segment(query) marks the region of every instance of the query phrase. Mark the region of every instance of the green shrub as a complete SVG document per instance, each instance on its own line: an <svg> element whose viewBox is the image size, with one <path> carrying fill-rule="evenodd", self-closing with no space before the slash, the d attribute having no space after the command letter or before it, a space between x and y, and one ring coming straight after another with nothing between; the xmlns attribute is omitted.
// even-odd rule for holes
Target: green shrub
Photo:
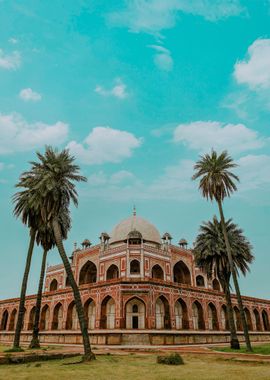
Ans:
<svg viewBox="0 0 270 380"><path fill-rule="evenodd" d="M184 362L181 356L177 353L173 353L169 355L167 355L161 356L161 355L157 357L157 363L161 364L174 365L180 365L184 364Z"/></svg>

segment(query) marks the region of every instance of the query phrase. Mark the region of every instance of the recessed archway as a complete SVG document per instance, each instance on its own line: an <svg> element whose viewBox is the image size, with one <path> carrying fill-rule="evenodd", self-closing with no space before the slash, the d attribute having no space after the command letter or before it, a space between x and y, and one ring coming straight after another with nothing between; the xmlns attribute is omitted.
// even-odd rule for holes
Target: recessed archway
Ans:
<svg viewBox="0 0 270 380"><path fill-rule="evenodd" d="M2 315L1 324L1 330L5 330L7 329L8 321L9 314L7 310L5 310Z"/></svg>
<svg viewBox="0 0 270 380"><path fill-rule="evenodd" d="M76 307L74 301L72 301L69 305L67 310L66 327L67 330L76 330L78 327L78 319Z"/></svg>
<svg viewBox="0 0 270 380"><path fill-rule="evenodd" d="M174 282L190 285L191 285L191 277L189 269L186 264L182 261L178 261L174 266L173 270Z"/></svg>
<svg viewBox="0 0 270 380"><path fill-rule="evenodd" d="M222 330L229 330L229 325L228 318L227 307L226 305L222 305L221 310L221 326Z"/></svg>
<svg viewBox="0 0 270 380"><path fill-rule="evenodd" d="M34 325L35 314L36 308L34 305L30 311L29 316L28 325L27 329L29 330L32 330Z"/></svg>
<svg viewBox="0 0 270 380"><path fill-rule="evenodd" d="M202 275L198 275L197 277L196 275L196 286L199 287L205 287L205 283L204 278Z"/></svg>
<svg viewBox="0 0 270 380"><path fill-rule="evenodd" d="M270 330L269 321L268 315L266 311L264 309L262 312L262 319L264 331L268 331Z"/></svg>
<svg viewBox="0 0 270 380"><path fill-rule="evenodd" d="M256 329L257 331L261 331L262 329L260 318L260 317L259 313L257 309L254 309L253 311L255 322Z"/></svg>
<svg viewBox="0 0 270 380"><path fill-rule="evenodd" d="M171 328L170 311L168 300L163 295L159 297L158 297L156 301L155 311L156 313L156 329L169 329Z"/></svg>
<svg viewBox="0 0 270 380"><path fill-rule="evenodd" d="M244 312L248 328L249 331L253 331L253 328L251 316L249 309L245 307L244 310Z"/></svg>
<svg viewBox="0 0 270 380"><path fill-rule="evenodd" d="M84 306L84 310L87 322L88 329L92 329L91 330L95 329L96 313L96 307L95 303L92 298L90 298L85 302Z"/></svg>
<svg viewBox="0 0 270 380"><path fill-rule="evenodd" d="M146 310L144 302L136 297L129 300L126 304L126 328L129 329L144 329L145 327L145 310Z"/></svg>
<svg viewBox="0 0 270 380"><path fill-rule="evenodd" d="M175 315L176 325L176 329L189 329L189 325L188 314L187 306L185 302L180 298L176 301L175 306Z"/></svg>
<svg viewBox="0 0 270 380"><path fill-rule="evenodd" d="M135 259L131 261L130 264L130 274L140 274L140 262L137 260Z"/></svg>
<svg viewBox="0 0 270 380"><path fill-rule="evenodd" d="M219 330L219 326L217 312L215 305L211 302L208 305L208 320L209 330Z"/></svg>
<svg viewBox="0 0 270 380"><path fill-rule="evenodd" d="M53 313L52 330L61 330L63 327L63 307L61 303L58 303L54 308Z"/></svg>
<svg viewBox="0 0 270 380"><path fill-rule="evenodd" d="M240 314L240 312L237 306L234 306L233 309L234 320L235 322L236 330L239 331L243 330L242 327L241 319Z"/></svg>
<svg viewBox="0 0 270 380"><path fill-rule="evenodd" d="M53 279L50 284L49 290L52 291L56 291L58 288L58 281L55 279Z"/></svg>
<svg viewBox="0 0 270 380"><path fill-rule="evenodd" d="M115 279L119 278L119 271L118 267L114 264L110 265L110 266L107 271L106 278L108 280Z"/></svg>
<svg viewBox="0 0 270 380"><path fill-rule="evenodd" d="M50 313L49 307L47 304L43 306L41 310L40 325L40 330L47 330L49 329L49 325Z"/></svg>
<svg viewBox="0 0 270 380"><path fill-rule="evenodd" d="M13 331L15 328L17 313L17 309L13 309L13 311L11 313L10 317L9 326L8 330L11 331Z"/></svg>
<svg viewBox="0 0 270 380"><path fill-rule="evenodd" d="M220 291L221 289L219 281L215 278L212 282L212 284L213 290Z"/></svg>
<svg viewBox="0 0 270 380"><path fill-rule="evenodd" d="M204 318L202 305L198 301L194 301L192 306L192 310L193 326L194 330L204 330L205 328L205 323Z"/></svg>
<svg viewBox="0 0 270 380"><path fill-rule="evenodd" d="M115 303L114 299L110 296L108 296L104 298L101 305L101 328L108 329L114 329L115 327Z"/></svg>
<svg viewBox="0 0 270 380"><path fill-rule="evenodd" d="M94 283L97 281L97 270L96 266L93 262L89 261L87 261L82 267L80 271L79 280L79 285L85 284Z"/></svg>
<svg viewBox="0 0 270 380"><path fill-rule="evenodd" d="M160 265L157 264L152 267L152 278L157 279L164 280L164 274L163 270Z"/></svg>

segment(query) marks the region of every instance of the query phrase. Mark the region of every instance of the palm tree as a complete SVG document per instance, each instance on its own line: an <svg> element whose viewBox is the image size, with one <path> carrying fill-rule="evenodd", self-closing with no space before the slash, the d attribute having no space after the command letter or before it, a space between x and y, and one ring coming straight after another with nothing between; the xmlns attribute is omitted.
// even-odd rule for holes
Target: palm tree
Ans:
<svg viewBox="0 0 270 380"><path fill-rule="evenodd" d="M60 152L50 147L46 147L45 154L37 153L39 162L31 162L32 166L30 171L23 173L24 185L31 194L31 199L29 203L34 210L40 215L43 222L52 229L57 247L65 268L70 285L73 291L75 303L82 335L84 347L84 359L89 360L94 359L94 355L91 350L90 342L84 312L78 287L74 278L70 263L66 254L63 244L63 236L60 223L63 211L69 209L71 200L76 207L78 204L78 197L74 182L79 182L86 181L86 178L79 174L79 167L74 164L74 157L70 156L69 151L65 149Z"/></svg>
<svg viewBox="0 0 270 380"><path fill-rule="evenodd" d="M216 151L212 150L211 154L206 154L199 159L194 166L195 173L192 178L194 180L200 178L199 187L202 193L203 197L212 201L215 200L218 205L223 233L231 272L237 297L245 338L247 350L252 352L247 323L244 312L243 307L240 290L235 269L233 262L231 249L228 237L223 209L222 205L225 197L230 197L233 192L237 190L236 182L240 179L233 173L229 171L237 166L234 162L232 158L228 155L227 151L223 151L219 156Z"/></svg>
<svg viewBox="0 0 270 380"><path fill-rule="evenodd" d="M38 229L37 233L36 238L37 245L41 245L43 248L42 264L41 267L40 276L36 301L34 320L32 336L32 339L30 343L29 348L40 348L39 337L39 330L40 314L42 298L42 293L44 281L46 264L46 260L48 251L52 249L56 245L53 232L48 226L41 224ZM71 225L69 210L64 210L61 213L61 218L60 222L62 233L63 239L67 239L67 234L70 229Z"/></svg>
<svg viewBox="0 0 270 380"><path fill-rule="evenodd" d="M217 219L215 215L212 221L204 222L200 227L200 232L196 239L194 247L195 263L204 270L210 278L214 275L219 279L224 291L227 305L228 319L231 336L231 348L235 349L239 349L240 347L236 332L231 299L230 288L230 281L231 273L221 224ZM226 222L226 229L232 253L233 260L237 273L239 271L245 275L249 269L249 265L253 260L254 258L251 252L252 248L249 242L243 234L243 232L231 219Z"/></svg>

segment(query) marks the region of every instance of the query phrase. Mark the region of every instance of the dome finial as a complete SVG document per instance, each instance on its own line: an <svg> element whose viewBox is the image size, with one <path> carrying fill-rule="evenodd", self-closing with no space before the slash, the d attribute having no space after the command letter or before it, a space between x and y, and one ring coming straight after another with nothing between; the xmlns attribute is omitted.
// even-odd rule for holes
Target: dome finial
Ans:
<svg viewBox="0 0 270 380"><path fill-rule="evenodd" d="M134 204L133 209L133 216L136 216L136 206Z"/></svg>

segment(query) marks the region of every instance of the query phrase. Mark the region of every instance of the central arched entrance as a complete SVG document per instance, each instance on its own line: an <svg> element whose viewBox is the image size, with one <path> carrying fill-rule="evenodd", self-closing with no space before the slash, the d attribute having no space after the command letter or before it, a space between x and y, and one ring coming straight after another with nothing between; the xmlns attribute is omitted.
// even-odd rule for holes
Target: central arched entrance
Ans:
<svg viewBox="0 0 270 380"><path fill-rule="evenodd" d="M101 306L101 328L108 329L114 329L115 327L115 303L112 297L110 296L108 296L103 299Z"/></svg>
<svg viewBox="0 0 270 380"><path fill-rule="evenodd" d="M156 305L155 309L156 313L156 329L170 329L171 327L170 314L170 309L169 304L167 299L162 294L156 301Z"/></svg>
<svg viewBox="0 0 270 380"><path fill-rule="evenodd" d="M137 298L132 298L134 299L129 300L126 305L126 328L129 329L144 329L145 327L145 305L143 301Z"/></svg>

